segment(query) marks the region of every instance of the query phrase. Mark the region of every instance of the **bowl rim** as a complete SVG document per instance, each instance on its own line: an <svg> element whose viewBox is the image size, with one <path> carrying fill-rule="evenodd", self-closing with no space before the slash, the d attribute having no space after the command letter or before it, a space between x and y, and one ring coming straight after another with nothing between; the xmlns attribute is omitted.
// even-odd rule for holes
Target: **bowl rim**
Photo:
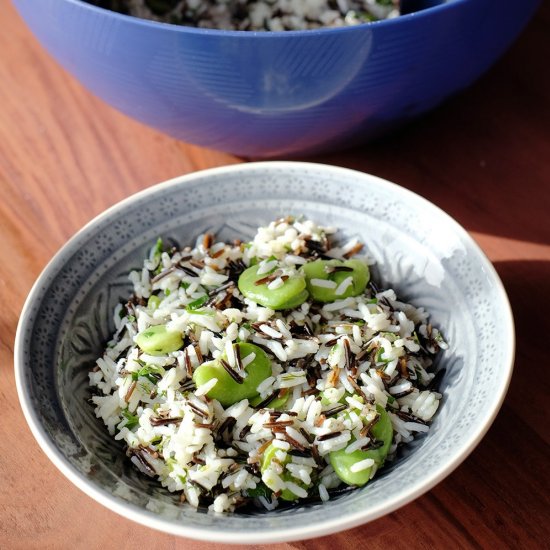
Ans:
<svg viewBox="0 0 550 550"><path fill-rule="evenodd" d="M57 252L47 264L34 283L24 304L17 327L14 348L14 366L16 386L21 408L32 433L43 451L54 464L72 483L89 496L109 509L130 520L169 534L205 541L235 544L255 544L291 541L320 537L355 527L379 518L409 503L428 491L450 474L467 458L488 431L502 405L509 386L513 370L515 350L515 331L512 310L504 286L493 265L475 241L457 221L437 206L418 194L392 182L370 174L350 169L318 163L287 161L261 161L206 169L179 176L151 186L129 196L106 209L78 230ZM341 174L364 180L419 202L423 206L438 211L462 239L466 240L479 257L488 276L492 278L505 314L506 334L503 339L508 342L503 367L503 372L493 405L482 422L472 429L460 451L450 462L427 474L423 480L416 482L397 496L370 509L360 510L344 518L327 518L323 525L289 525L284 528L279 528L247 532L223 529L211 531L160 517L142 508L114 496L101 489L80 472L66 459L46 432L34 407L31 394L25 384L24 335L30 327L29 315L35 301L40 295L42 285L46 282L72 244L83 235L92 231L97 224L137 200L167 188L181 185L199 178L251 171L258 169L288 171L303 169L314 169L335 175Z"/></svg>
<svg viewBox="0 0 550 550"><path fill-rule="evenodd" d="M365 29L374 26L396 25L398 21L405 21L427 17L433 13L445 10L454 9L463 4L472 3L476 0L444 0L443 3L389 19L361 23L357 25L340 27L325 27L318 29L278 31L262 31L228 30L201 28L145 19L135 16L124 14L105 8L89 4L83 0L63 0L69 4L101 14L111 16L124 21L158 30L162 29L177 32L196 34L213 37L244 36L251 36L255 39L278 38L285 36L310 36L324 34L345 32L349 29Z"/></svg>

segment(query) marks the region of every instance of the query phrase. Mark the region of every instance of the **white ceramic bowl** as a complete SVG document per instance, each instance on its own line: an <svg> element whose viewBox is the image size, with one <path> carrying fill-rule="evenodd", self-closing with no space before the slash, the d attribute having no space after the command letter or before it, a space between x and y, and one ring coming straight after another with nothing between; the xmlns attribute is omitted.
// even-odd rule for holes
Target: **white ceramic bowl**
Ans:
<svg viewBox="0 0 550 550"><path fill-rule="evenodd" d="M90 222L61 249L41 274L28 297L19 324L15 348L16 379L21 403L28 422L42 449L68 478L90 496L125 517L166 532L199 539L237 543L265 543L327 535L378 518L423 494L455 469L475 447L490 426L504 398L511 375L514 353L514 326L508 299L494 268L463 228L428 201L394 184L363 173L322 165L288 162L253 163L198 172L160 184L126 199ZM396 462L365 487L323 504L312 504L256 515L230 514L216 515L177 504L177 498L137 472L113 442L88 403L87 373L111 333L111 313L115 304L129 294L128 271L139 265L157 236L176 239L181 245L194 243L194 238L205 230L214 231L223 239L250 237L258 225L285 214L301 214L342 229L345 235L360 237L378 263L373 275L384 285L393 286L399 295L431 312L433 323L442 329L451 347L440 358L438 367L447 369L441 388L444 398L430 432L404 451Z"/></svg>

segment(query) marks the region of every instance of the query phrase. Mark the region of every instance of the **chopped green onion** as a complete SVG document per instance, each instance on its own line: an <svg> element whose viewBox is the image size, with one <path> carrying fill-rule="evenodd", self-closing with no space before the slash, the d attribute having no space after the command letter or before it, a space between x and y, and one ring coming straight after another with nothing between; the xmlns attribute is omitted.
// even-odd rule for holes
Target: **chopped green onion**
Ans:
<svg viewBox="0 0 550 550"><path fill-rule="evenodd" d="M127 429L131 430L136 427L139 423L138 416L131 413L126 409L121 412L121 414L126 421L124 427L129 428Z"/></svg>
<svg viewBox="0 0 550 550"><path fill-rule="evenodd" d="M187 304L186 309L188 311L192 311L194 312L202 306L208 301L208 295L205 295Z"/></svg>
<svg viewBox="0 0 550 550"><path fill-rule="evenodd" d="M258 483L255 488L246 489L246 496L254 498L261 497L261 496L265 497L270 498L273 491L267 487L264 483Z"/></svg>

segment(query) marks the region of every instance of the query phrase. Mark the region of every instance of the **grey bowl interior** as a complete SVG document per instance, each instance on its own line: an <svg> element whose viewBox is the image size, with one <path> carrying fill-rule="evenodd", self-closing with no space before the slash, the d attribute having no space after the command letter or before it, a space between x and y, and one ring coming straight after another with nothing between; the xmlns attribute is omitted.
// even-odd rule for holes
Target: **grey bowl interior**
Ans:
<svg viewBox="0 0 550 550"><path fill-rule="evenodd" d="M486 431L499 407L507 387L513 355L513 326L507 299L495 271L470 238L451 218L416 195L376 178L343 169L301 163L261 163L197 173L147 190L107 211L77 234L54 258L34 286L19 324L16 359L20 397L30 425L44 449L60 468L86 492L118 512L155 527L182 535L221 541L239 535L239 542L270 541L308 537L341 529L379 516L423 493L459 464ZM345 236L357 236L367 244L369 253L378 262L374 273L380 284L394 287L401 296L432 313L432 322L443 330L451 348L440 357L438 367L447 369L442 383L443 401L430 433L402 452L397 460L364 488L344 495L325 504L313 503L265 514L238 513L219 516L178 504L178 499L135 470L125 456L121 447L112 441L88 402L87 372L100 354L113 328L111 318L114 305L129 295L128 271L139 266L158 235L183 245L193 244L196 236L206 230L215 232L220 239L250 238L258 225L286 214L302 214L321 222L340 227Z"/></svg>

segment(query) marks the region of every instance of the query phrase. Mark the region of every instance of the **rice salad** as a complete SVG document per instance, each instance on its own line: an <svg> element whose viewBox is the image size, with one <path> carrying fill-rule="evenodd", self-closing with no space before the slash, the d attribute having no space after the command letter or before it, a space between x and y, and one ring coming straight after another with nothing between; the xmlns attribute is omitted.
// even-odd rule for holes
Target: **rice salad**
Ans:
<svg viewBox="0 0 550 550"><path fill-rule="evenodd" d="M286 217L259 228L252 242L216 242L212 234L201 235L194 247L164 249L160 238L139 271L129 273L134 295L114 310L115 333L89 375L96 416L101 419L114 439L124 441L128 457L138 469L194 507L205 507L214 512L231 512L245 504L271 510L280 505L313 500L328 501L334 494L367 484L400 447L427 431L443 396L436 390L441 372L434 373L433 357L448 346L423 309L400 301L392 289L380 290L370 278L370 261L358 239L338 244L334 228L321 226L307 219Z"/></svg>
<svg viewBox="0 0 550 550"><path fill-rule="evenodd" d="M145 19L181 25L226 30L267 31L303 30L325 27L339 27L356 25L362 23L397 17L399 13L399 0L87 0L88 2L123 13Z"/></svg>

